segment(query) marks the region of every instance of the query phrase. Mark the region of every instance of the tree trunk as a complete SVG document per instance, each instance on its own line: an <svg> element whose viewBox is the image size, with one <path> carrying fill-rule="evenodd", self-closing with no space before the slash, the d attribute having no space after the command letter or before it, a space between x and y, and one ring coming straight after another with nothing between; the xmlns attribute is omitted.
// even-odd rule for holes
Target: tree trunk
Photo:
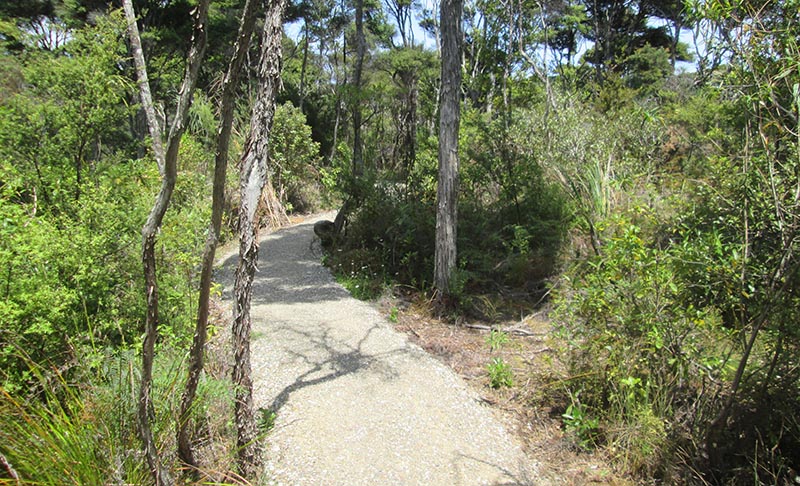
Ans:
<svg viewBox="0 0 800 486"><path fill-rule="evenodd" d="M351 99L352 107L353 141L352 178L349 197L339 210L335 219L335 229L337 237L346 223L349 211L353 205L351 201L358 201L361 197L357 194L358 190L357 181L363 173L364 167L361 128L362 122L361 99L361 90L364 58L366 54L366 44L363 27L364 5L363 0L356 0L355 7L356 51L356 56L352 84L354 93Z"/></svg>
<svg viewBox="0 0 800 486"><path fill-rule="evenodd" d="M189 419L203 367L209 309L210 291L214 258L221 229L221 224L224 207L224 196L228 159L228 153L234 113L235 95L241 68L249 47L255 23L258 0L246 0L232 57L224 79L220 104L221 117L217 134L212 200L212 212L203 254L200 281L198 311L196 327L190 352L188 376L182 398L177 433L178 454L183 463L193 471L199 466L193 454L189 429L190 423Z"/></svg>
<svg viewBox="0 0 800 486"><path fill-rule="evenodd" d="M195 22L190 51L175 113L167 142L167 150L163 150L160 126L155 115L138 28L131 0L122 0L128 24L128 30L143 107L147 116L148 126L153 139L153 148L162 177L162 185L142 231L142 255L147 306L142 356L142 369L137 418L138 429L149 468L156 484L160 486L173 484L171 474L161 463L150 425L150 418L153 413L151 394L154 347L158 331L158 294L155 255L156 237L171 199L177 175L177 157L181 138L185 129L188 112L206 45L206 24L209 0L201 0L195 11Z"/></svg>
<svg viewBox="0 0 800 486"><path fill-rule="evenodd" d="M449 301L451 293L451 278L457 263L456 235L457 231L457 202L459 181L458 172L458 138L460 118L461 52L461 23L463 0L443 0L441 4L441 15L442 55L440 113L439 142L439 169L437 195L437 210L434 279L434 287L437 292L439 303L444 305Z"/></svg>
<svg viewBox="0 0 800 486"><path fill-rule="evenodd" d="M309 23L307 18L304 18L304 38L303 57L301 67L299 91L299 108L301 112L305 114L304 108L305 94L306 89L305 84L306 73L308 61L309 45Z"/></svg>
<svg viewBox="0 0 800 486"><path fill-rule="evenodd" d="M252 114L250 131L242 157L240 179L241 205L239 215L240 257L234 284L235 305L232 338L234 357L233 380L235 388L235 418L237 430L238 467L241 474L247 478L254 478L258 475L262 460L252 396L252 386L250 356L251 319L250 315L251 291L258 258L258 250L256 212L267 177L268 142L275 110L275 96L280 84L283 0L272 0L269 4L264 25L261 58L258 71L259 91Z"/></svg>
<svg viewBox="0 0 800 486"><path fill-rule="evenodd" d="M165 153L162 140L163 135L152 98L146 66L135 14L131 0L122 0L128 25L128 34L135 66L142 107L146 119L146 123L151 137L151 143L161 176L164 177Z"/></svg>
<svg viewBox="0 0 800 486"><path fill-rule="evenodd" d="M361 136L362 115L361 106L361 92L362 84L363 64L366 53L366 44L363 26L364 8L364 0L356 0L355 24L356 32L356 56L353 80L353 84L355 95L353 102L353 127L354 131L353 146L353 177L358 178L363 172L363 152Z"/></svg>

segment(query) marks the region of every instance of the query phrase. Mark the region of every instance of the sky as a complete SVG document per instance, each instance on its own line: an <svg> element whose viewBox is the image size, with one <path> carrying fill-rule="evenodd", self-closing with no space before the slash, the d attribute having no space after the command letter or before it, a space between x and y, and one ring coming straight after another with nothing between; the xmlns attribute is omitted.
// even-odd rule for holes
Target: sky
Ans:
<svg viewBox="0 0 800 486"><path fill-rule="evenodd" d="M436 47L436 42L432 35L423 30L419 24L421 19L422 9L433 11L438 10L439 1L430 0L419 0L419 6L414 15L414 22L413 26L414 34L414 39L417 44L421 43L427 49L434 50ZM284 25L286 35L298 42L301 36L302 21L296 21ZM680 36L680 41L689 46L689 52L695 55L694 34L691 29L683 29ZM685 72L696 72L696 62L690 62L678 61L676 64L676 73ZM577 58L591 47L591 42L587 41L582 43ZM666 22L654 18L650 23L653 26L660 26ZM697 46L702 50L704 46L700 38ZM399 43L399 34L395 36ZM552 59L552 54L547 56Z"/></svg>

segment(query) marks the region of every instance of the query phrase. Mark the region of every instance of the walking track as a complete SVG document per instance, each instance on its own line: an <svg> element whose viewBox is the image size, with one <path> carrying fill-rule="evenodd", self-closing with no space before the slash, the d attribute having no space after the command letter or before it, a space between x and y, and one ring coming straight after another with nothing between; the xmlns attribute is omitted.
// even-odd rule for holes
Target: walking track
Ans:
<svg viewBox="0 0 800 486"><path fill-rule="evenodd" d="M255 405L276 411L275 427L267 438L266 453L268 484L329 486L396 485L537 485L536 465L531 463L494 415L455 373L397 332L372 305L353 299L320 263L322 254L313 233L313 223L324 217L316 217L262 237L258 271L253 287L252 310L253 328L252 357ZM218 274L226 288L224 298L229 300L236 255L228 256Z"/></svg>

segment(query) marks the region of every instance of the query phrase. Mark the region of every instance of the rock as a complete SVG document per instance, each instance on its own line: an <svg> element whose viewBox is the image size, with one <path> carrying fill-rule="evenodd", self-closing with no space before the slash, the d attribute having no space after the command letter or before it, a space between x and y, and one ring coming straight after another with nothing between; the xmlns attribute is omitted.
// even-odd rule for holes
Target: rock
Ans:
<svg viewBox="0 0 800 486"><path fill-rule="evenodd" d="M332 243L336 235L335 223L331 221L326 220L322 220L315 223L313 228L314 232L320 239L323 246L330 246Z"/></svg>

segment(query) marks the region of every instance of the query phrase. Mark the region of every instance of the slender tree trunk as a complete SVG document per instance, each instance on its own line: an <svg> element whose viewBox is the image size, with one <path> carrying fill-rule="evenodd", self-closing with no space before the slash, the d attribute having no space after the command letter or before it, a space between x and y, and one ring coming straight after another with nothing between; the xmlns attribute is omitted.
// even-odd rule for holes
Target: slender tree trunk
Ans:
<svg viewBox="0 0 800 486"><path fill-rule="evenodd" d="M364 161L363 160L363 152L361 132L362 119L361 102L361 92L362 84L363 64L366 53L366 44L363 26L364 8L364 0L356 0L355 24L356 32L356 56L353 80L353 85L355 93L355 98L353 102L353 127L354 131L353 146L353 174L354 178L358 178L363 172Z"/></svg>
<svg viewBox="0 0 800 486"><path fill-rule="evenodd" d="M309 24L307 19L304 19L304 38L303 57L301 67L299 93L299 108L301 112L305 113L304 109L305 93L306 90L305 85L306 73L308 60L309 46Z"/></svg>
<svg viewBox="0 0 800 486"><path fill-rule="evenodd" d="M337 152L338 140L338 132L341 116L341 101L339 93L339 87L337 86L335 87L336 93L336 101L335 120L333 130L332 147L329 156L328 163L332 165Z"/></svg>
<svg viewBox="0 0 800 486"><path fill-rule="evenodd" d="M448 303L450 296L452 274L456 268L457 258L456 236L457 232L457 204L459 180L458 173L458 138L460 119L461 53L462 34L461 27L463 0L443 0L441 4L441 17L442 53L439 146L439 169L437 195L437 212L434 275L434 284L440 304Z"/></svg>
<svg viewBox="0 0 800 486"><path fill-rule="evenodd" d="M147 117L150 132L153 137L153 147L162 176L162 185L142 231L142 256L145 281L147 308L145 320L145 335L142 354L142 371L137 418L138 427L148 465L156 485L172 485L173 480L168 470L161 463L150 425L150 418L153 413L151 394L154 347L157 336L159 319L158 308L158 294L155 255L156 236L160 228L174 189L177 175L177 159L180 140L185 129L188 112L206 45L206 24L209 0L201 0L195 11L195 25L184 77L180 90L176 113L168 136L166 152L163 148L160 127L155 116L155 112L150 94L140 37L131 0L122 0L128 24L128 32L134 59L143 107Z"/></svg>
<svg viewBox="0 0 800 486"><path fill-rule="evenodd" d="M355 0L356 56L352 84L354 91L352 102L353 144L352 175L352 182L349 197L343 204L334 220L336 236L341 232L347 220L348 213L353 205L351 201L360 199L357 181L363 173L364 167L361 127L362 123L361 98L361 92L363 68L363 64L366 53L366 44L363 27L364 9L363 11L364 0ZM342 50L346 53L346 49Z"/></svg>
<svg viewBox="0 0 800 486"><path fill-rule="evenodd" d="M134 60L141 103L145 116L146 122L151 138L152 147L161 176L164 177L165 167L165 152L162 139L163 135L161 125L157 116L151 93L144 55L142 47L135 14L131 0L122 0L128 26L129 39Z"/></svg>
<svg viewBox="0 0 800 486"><path fill-rule="evenodd" d="M246 0L232 57L223 81L222 96L220 103L221 117L217 134L212 200L212 212L203 254L200 281L198 311L195 331L190 352L188 377L182 397L177 434L178 453L180 458L192 471L196 471L198 464L192 450L190 432L190 415L204 363L204 350L206 341L211 281L215 253L221 230L221 224L224 207L224 196L228 159L228 153L232 128L236 90L242 65L249 47L255 23L257 8L260 2L256 0Z"/></svg>
<svg viewBox="0 0 800 486"><path fill-rule="evenodd" d="M268 142L275 110L275 97L280 84L283 0L272 0L268 6L264 25L261 58L258 71L259 91L252 114L250 131L241 162L240 184L241 204L239 215L240 257L234 284L235 305L232 335L234 358L233 381L235 388L235 418L237 430L238 468L241 474L248 478L254 478L258 475L262 460L253 402L250 357L251 318L250 313L252 283L257 265L258 249L256 212L267 177Z"/></svg>

